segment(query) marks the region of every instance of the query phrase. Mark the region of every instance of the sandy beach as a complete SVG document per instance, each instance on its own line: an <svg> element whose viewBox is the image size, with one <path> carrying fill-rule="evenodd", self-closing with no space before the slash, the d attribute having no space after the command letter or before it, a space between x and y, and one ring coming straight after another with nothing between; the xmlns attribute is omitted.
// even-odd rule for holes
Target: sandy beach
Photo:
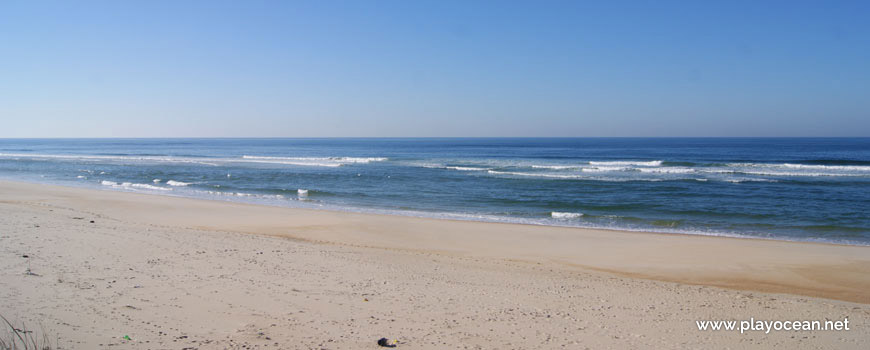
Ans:
<svg viewBox="0 0 870 350"><path fill-rule="evenodd" d="M870 341L870 247L827 244L456 221L285 208L2 181L0 189L0 313L11 320L43 327L65 349L125 348L140 349L214 349L237 348L310 349L374 349L378 338L398 338L398 348L421 349L468 348L472 349L727 348L865 348ZM770 332L698 331L697 320L850 320L850 331L776 331Z"/></svg>

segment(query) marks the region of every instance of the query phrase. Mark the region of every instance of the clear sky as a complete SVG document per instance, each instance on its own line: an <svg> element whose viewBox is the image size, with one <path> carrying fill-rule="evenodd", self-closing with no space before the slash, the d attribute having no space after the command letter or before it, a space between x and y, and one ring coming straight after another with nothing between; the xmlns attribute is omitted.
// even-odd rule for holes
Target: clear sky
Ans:
<svg viewBox="0 0 870 350"><path fill-rule="evenodd" d="M5 1L0 1L0 137L210 137L419 136L870 136L870 1L645 1L629 2L607 1L274 1Z"/></svg>

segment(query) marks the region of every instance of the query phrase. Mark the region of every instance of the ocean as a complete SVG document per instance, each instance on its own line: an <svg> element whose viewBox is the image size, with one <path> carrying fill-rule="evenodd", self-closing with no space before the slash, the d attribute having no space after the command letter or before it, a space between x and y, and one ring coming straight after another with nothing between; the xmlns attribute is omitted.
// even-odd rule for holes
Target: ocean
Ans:
<svg viewBox="0 0 870 350"><path fill-rule="evenodd" d="M373 138L331 138L323 139L0 139L0 179L281 206L466 220L760 238L870 245L870 138Z"/></svg>

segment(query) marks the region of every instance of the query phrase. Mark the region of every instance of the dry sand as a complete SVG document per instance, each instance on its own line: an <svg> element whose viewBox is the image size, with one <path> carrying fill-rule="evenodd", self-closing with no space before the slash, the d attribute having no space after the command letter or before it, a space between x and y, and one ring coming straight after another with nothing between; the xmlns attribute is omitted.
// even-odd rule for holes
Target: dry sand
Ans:
<svg viewBox="0 0 870 350"><path fill-rule="evenodd" d="M43 326L64 348L207 349L375 349L379 337L399 338L399 349L478 348L482 349L719 348L812 348L867 349L870 345L870 247L469 222L294 209L10 182L0 182L0 314L18 322ZM850 320L851 331L776 332L697 331L695 320L744 320L752 317L763 320Z"/></svg>

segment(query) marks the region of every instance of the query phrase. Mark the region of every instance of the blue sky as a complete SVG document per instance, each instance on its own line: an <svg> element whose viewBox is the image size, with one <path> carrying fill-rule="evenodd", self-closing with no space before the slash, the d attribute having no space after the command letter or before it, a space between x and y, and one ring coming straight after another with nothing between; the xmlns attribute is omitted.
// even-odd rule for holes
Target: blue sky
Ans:
<svg viewBox="0 0 870 350"><path fill-rule="evenodd" d="M74 2L2 1L0 11L0 137L200 137L427 136L870 136L870 2L802 1L688 1L684 2L482 1L273 1L80 1Z"/></svg>

